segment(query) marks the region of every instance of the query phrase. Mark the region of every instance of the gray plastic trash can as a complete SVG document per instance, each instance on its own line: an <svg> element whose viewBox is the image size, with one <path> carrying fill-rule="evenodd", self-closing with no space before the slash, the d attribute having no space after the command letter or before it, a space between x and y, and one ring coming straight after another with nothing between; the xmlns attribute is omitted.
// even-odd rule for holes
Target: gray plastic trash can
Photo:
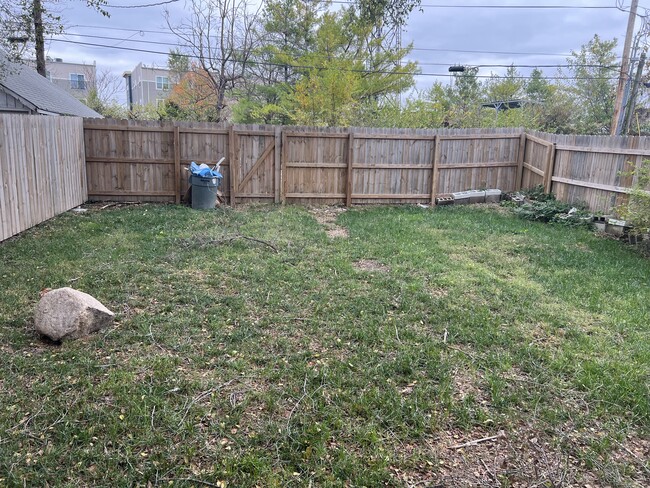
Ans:
<svg viewBox="0 0 650 488"><path fill-rule="evenodd" d="M215 207L217 198L217 192L220 180L220 178L214 177L203 177L194 175L190 175L190 183L192 187L192 209L211 209Z"/></svg>

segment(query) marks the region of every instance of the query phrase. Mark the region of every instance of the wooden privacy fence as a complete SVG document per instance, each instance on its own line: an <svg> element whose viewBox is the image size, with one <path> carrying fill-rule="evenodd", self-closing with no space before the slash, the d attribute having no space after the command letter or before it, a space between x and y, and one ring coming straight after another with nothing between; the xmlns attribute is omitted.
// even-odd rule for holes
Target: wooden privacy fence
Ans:
<svg viewBox="0 0 650 488"><path fill-rule="evenodd" d="M284 202L314 204L417 203L434 203L435 196L469 189L496 188L508 192L540 185L567 202L586 202L592 210L609 211L623 200L632 180L619 174L644 157L650 157L650 139L642 137L559 136L513 128L452 130L284 127L257 125L228 126L208 123L123 121L87 119L84 126L87 162L89 199L97 200L180 201L187 188L189 162L214 164L224 156L222 191L231 204L246 202Z"/></svg>
<svg viewBox="0 0 650 488"><path fill-rule="evenodd" d="M124 121L87 119L85 123L85 140L88 170L88 191L90 200L180 201L187 188L187 167L190 161L213 165L224 156L222 190L231 203L247 202L340 203L431 203L436 194L481 187L497 187L505 191L515 191L522 167L525 138L521 129L414 130L398 129L277 127L260 125L232 126L205 123Z"/></svg>
<svg viewBox="0 0 650 488"><path fill-rule="evenodd" d="M543 183L546 191L554 193L559 200L571 203L586 203L591 210L608 213L624 202L629 189L635 182L633 177L623 174L631 171L644 159L650 158L650 137L614 136L558 135L529 131L527 135L527 159L531 166L524 165L523 188Z"/></svg>
<svg viewBox="0 0 650 488"><path fill-rule="evenodd" d="M0 114L0 241L18 233L85 202L87 197L83 136L83 122L82 118L8 114Z"/></svg>
<svg viewBox="0 0 650 488"><path fill-rule="evenodd" d="M624 201L635 178L625 174L650 155L650 137L626 137L555 135L513 128L451 130L283 127L258 125L230 126L209 123L125 121L0 114L0 241L88 200L110 200L179 202L188 185L187 165L191 162L214 164L223 157L222 172L224 176L222 190L232 205L239 202L352 203L434 203L436 195L471 189L498 188L505 192L541 185L561 200L572 203L584 202L594 211L609 212Z"/></svg>
<svg viewBox="0 0 650 488"><path fill-rule="evenodd" d="M281 201L341 203L433 203L436 195L472 188L501 186L505 191L515 191L519 165L523 162L522 130L511 129L503 131L392 131L367 129L335 130L327 132L287 129L282 134L282 181Z"/></svg>

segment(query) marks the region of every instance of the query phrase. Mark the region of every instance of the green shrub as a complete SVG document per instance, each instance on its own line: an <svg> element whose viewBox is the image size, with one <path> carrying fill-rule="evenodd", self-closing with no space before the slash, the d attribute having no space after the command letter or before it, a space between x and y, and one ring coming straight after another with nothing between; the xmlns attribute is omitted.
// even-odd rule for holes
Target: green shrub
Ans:
<svg viewBox="0 0 650 488"><path fill-rule="evenodd" d="M514 209L514 213L520 217L529 220L547 222L554 222L570 226L590 225L589 213L582 209L569 213L574 206L570 204L564 203L553 199L545 201L530 201Z"/></svg>
<svg viewBox="0 0 650 488"><path fill-rule="evenodd" d="M512 202L510 206L515 214L522 218L529 220L545 222L554 222L570 226L591 226L591 220L590 215L586 210L586 205L564 203L556 200L555 195L551 193L545 193L543 185L538 185L534 187L520 192L526 196L527 202L518 207ZM571 211L575 206L576 210Z"/></svg>
<svg viewBox="0 0 650 488"><path fill-rule="evenodd" d="M647 191L650 187L650 160L644 159L636 169L629 172L620 173L623 176L630 176L634 177L634 183L630 192L628 202L616 209L617 214L634 226L631 232L637 234L647 233L650 228L650 192Z"/></svg>
<svg viewBox="0 0 650 488"><path fill-rule="evenodd" d="M522 190L521 193L526 196L529 200L533 200L541 202L554 201L556 200L554 193L545 193L544 186L540 184L528 189Z"/></svg>

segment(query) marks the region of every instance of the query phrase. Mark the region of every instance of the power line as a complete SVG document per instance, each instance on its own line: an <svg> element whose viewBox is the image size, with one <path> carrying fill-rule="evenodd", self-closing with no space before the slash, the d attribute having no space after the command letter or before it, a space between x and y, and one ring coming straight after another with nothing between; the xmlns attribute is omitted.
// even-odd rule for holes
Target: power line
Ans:
<svg viewBox="0 0 650 488"><path fill-rule="evenodd" d="M448 4L421 4L417 7L424 8L452 8L475 9L558 9L607 9L622 10L618 7L614 6L596 6L574 5L503 5L499 4L487 5ZM337 4L352 5L353 2L342 0L332 0L331 3Z"/></svg>
<svg viewBox="0 0 650 488"><path fill-rule="evenodd" d="M240 64L247 64L263 66L269 66L285 68L340 71L343 72L353 72L367 74L406 75L433 77L444 77L449 76L449 73L416 73L385 70L374 70L349 68L322 67L310 65L292 65L292 64L256 61L246 61L232 60L232 62ZM125 47L120 47L91 43L61 39L51 39L51 42L58 42L112 49L162 55L168 55L169 53L157 51ZM616 77L545 77L545 79L554 80L614 80L619 79ZM196 56L182 53L178 55L188 58L199 58ZM515 76L511 79L530 79L530 76ZM492 75L476 75L477 78L492 78ZM216 58L207 58L213 61L221 61Z"/></svg>
<svg viewBox="0 0 650 488"><path fill-rule="evenodd" d="M178 2L180 0L166 0L155 3L136 5L114 5L110 4L102 5L102 8L118 8L127 9L144 8L164 5Z"/></svg>
<svg viewBox="0 0 650 488"><path fill-rule="evenodd" d="M563 64L517 64L513 63L505 64L473 64L472 62L470 66L482 68L507 68L511 67L520 68L565 68L571 66L593 68L599 68L616 70L620 69L618 65L609 66L593 64L577 64L573 65ZM68 32L67 35L87 38L119 41L155 45L163 45L177 47L183 47L187 48L188 46L179 45L178 43L132 39L127 39L115 37L75 33ZM424 66L447 66L455 64L454 62L430 62L420 61L416 59L406 59L406 61L412 61Z"/></svg>
<svg viewBox="0 0 650 488"><path fill-rule="evenodd" d="M532 52L497 51L475 50L448 49L444 48L435 48L413 47L412 51L439 52L468 53L471 54L493 54L517 56L542 56L565 57L571 56L571 53L554 53ZM95 29L102 29L119 31L136 32L168 35L173 37L174 33L167 31L136 29L109 27L86 25L80 25L78 24L71 27Z"/></svg>

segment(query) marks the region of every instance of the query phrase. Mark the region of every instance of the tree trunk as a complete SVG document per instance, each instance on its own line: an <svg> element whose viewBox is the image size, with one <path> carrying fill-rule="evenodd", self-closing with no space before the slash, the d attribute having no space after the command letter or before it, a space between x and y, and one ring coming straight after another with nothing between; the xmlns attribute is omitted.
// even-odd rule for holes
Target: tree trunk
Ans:
<svg viewBox="0 0 650 488"><path fill-rule="evenodd" d="M42 16L43 10L41 0L33 0L32 13L34 23L35 35L36 66L36 70L41 76L46 77L45 51L44 46L44 28Z"/></svg>

